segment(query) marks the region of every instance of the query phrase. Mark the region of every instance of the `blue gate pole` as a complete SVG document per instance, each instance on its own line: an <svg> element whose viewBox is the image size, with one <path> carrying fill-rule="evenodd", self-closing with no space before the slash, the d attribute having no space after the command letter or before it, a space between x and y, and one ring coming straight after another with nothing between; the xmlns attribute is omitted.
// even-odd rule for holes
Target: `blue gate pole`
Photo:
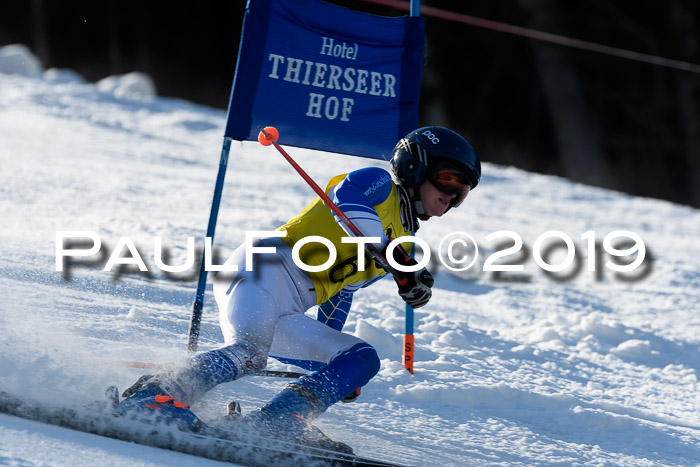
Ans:
<svg viewBox="0 0 700 467"><path fill-rule="evenodd" d="M197 348L204 300L204 295L206 287L207 273L205 262L205 256L203 253L200 267L200 271L194 304L188 332L188 340L187 349L192 353L196 352ZM206 237L211 238L213 242L218 215L231 144L231 138L226 137L223 144L210 214L206 235Z"/></svg>
<svg viewBox="0 0 700 467"><path fill-rule="evenodd" d="M420 16L420 0L411 0L410 5L410 16Z"/></svg>
<svg viewBox="0 0 700 467"><path fill-rule="evenodd" d="M414 341L414 309L409 305L405 303L405 331L403 345L403 365L412 375L414 372L414 350L415 346ZM420 0L411 0L410 7L410 16L420 16ZM411 252L411 257L414 257L415 245Z"/></svg>

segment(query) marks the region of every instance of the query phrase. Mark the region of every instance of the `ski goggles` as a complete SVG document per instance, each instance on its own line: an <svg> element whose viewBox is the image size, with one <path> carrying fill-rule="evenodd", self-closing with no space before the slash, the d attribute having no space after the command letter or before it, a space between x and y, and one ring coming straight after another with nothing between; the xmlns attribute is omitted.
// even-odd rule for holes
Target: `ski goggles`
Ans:
<svg viewBox="0 0 700 467"><path fill-rule="evenodd" d="M429 177L430 181L442 192L448 195L457 195L451 201L451 206L457 207L462 203L468 194L471 188L468 178L465 173L457 168L453 165L448 163L442 163L436 169L432 171Z"/></svg>

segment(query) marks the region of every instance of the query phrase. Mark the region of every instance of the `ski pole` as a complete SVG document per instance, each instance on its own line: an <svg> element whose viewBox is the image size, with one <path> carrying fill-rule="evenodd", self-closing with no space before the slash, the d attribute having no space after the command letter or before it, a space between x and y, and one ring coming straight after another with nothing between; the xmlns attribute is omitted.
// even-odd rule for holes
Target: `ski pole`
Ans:
<svg viewBox="0 0 700 467"><path fill-rule="evenodd" d="M352 223L342 211L299 165L290 156L277 142L279 135L278 129L271 127L263 128L259 125L260 133L258 139L261 144L266 146L272 144L277 149L318 195L323 201L356 236L364 236L362 232ZM412 375L414 372L414 347L413 324L413 308L406 304L406 329L404 337L402 358L404 366ZM408 278L399 271L389 265L387 260L375 246L371 244L365 244L365 248L381 266L391 273L399 285L404 285L408 282Z"/></svg>
<svg viewBox="0 0 700 467"><path fill-rule="evenodd" d="M258 139L261 144L265 146L272 144L285 158L310 186L327 206L332 210L344 225L346 225L351 232L358 237L364 237L364 235L347 217L343 212L320 187L291 157L277 142L279 135L278 129L271 127L267 127L263 128L259 125L260 133ZM374 245L368 243L364 246L378 264L393 275L398 284L402 286L408 284L408 279L405 274L392 267L384 256Z"/></svg>

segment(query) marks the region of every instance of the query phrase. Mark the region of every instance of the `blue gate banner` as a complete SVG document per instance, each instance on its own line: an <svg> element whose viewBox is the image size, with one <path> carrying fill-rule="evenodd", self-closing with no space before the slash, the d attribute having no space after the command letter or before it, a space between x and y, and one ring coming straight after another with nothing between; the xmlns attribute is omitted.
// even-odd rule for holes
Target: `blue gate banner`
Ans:
<svg viewBox="0 0 700 467"><path fill-rule="evenodd" d="M229 105L225 136L237 140L257 140L258 126L274 126L279 130L281 144L380 159L388 159L396 141L417 127L420 86L422 73L425 19L420 17L384 17L362 13L316 0L248 0L235 77Z"/></svg>

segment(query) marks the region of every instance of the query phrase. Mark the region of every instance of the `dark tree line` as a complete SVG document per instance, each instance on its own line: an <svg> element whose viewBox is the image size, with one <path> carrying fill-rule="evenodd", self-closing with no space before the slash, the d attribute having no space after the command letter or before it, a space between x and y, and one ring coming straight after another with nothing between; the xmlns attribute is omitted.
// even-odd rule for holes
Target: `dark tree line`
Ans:
<svg viewBox="0 0 700 467"><path fill-rule="evenodd" d="M421 124L442 124L465 134L479 151L483 160L566 177L581 182L700 207L700 75L523 38L429 17L426 26L427 43L420 116ZM25 43L38 55L45 67L73 68L91 81L113 74L139 70L152 75L160 95L179 97L225 109L234 72L245 0L199 2L112 0L4 0L0 6L0 44ZM462 0L422 0L425 5L640 52L700 64L700 4L692 0L668 0L660 2L585 0L502 0L498 2L469 2ZM394 16L405 12L356 0L331 0L336 4L371 13Z"/></svg>

